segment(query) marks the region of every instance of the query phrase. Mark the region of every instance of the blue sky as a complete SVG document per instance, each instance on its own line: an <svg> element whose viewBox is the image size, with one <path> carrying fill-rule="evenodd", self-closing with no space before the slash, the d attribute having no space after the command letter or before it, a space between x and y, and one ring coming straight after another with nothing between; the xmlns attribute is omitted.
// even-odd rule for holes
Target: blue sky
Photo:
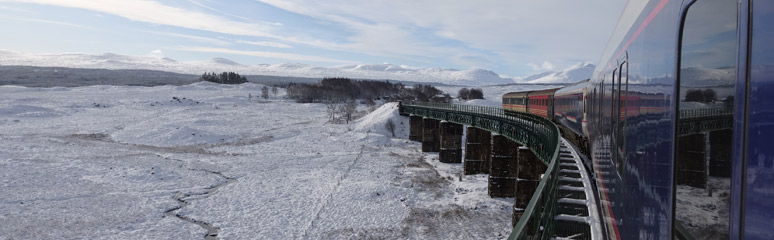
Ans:
<svg viewBox="0 0 774 240"><path fill-rule="evenodd" d="M248 65L296 62L320 66L387 63L420 67L436 67L460 69L483 68L512 77L523 76L548 70L559 70L581 62L597 63L625 4L621 1L605 1L601 0L571 1L552 0L526 1L415 0L409 1L383 0L356 1L336 0L317 1L307 0L188 0L166 1L141 0L0 0L0 49L29 53L53 53L72 52L98 54L113 53L126 55L167 57L181 61L197 61L223 57Z"/></svg>

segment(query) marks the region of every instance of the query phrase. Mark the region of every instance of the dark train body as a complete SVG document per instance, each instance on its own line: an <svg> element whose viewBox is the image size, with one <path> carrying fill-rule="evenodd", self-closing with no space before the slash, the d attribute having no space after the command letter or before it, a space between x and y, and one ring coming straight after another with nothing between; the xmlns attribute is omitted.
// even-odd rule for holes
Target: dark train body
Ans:
<svg viewBox="0 0 774 240"><path fill-rule="evenodd" d="M774 93L774 1L680 0L629 1L591 79L559 89L512 93L503 95L503 108L508 111L528 112L548 118L559 125L564 135L585 151L588 157L586 164L595 179L601 219L607 237L613 239L657 239L682 238L686 232L700 239L774 239L774 142ZM700 112L730 112L733 118L733 127L728 129L680 135L682 123L686 123L679 113L686 110ZM697 199L707 200L717 209L707 211L709 215L696 214L704 210L701 205L691 205ZM697 147L704 150L706 162L684 148ZM710 170L686 171L697 164ZM716 155L726 157L728 162L713 162Z"/></svg>

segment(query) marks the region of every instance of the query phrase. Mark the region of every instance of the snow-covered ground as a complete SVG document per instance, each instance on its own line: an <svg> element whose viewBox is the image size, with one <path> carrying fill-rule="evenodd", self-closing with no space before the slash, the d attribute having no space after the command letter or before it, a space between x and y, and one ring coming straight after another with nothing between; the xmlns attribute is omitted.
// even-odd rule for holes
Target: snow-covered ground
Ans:
<svg viewBox="0 0 774 240"><path fill-rule="evenodd" d="M510 230L512 199L492 199L486 196L486 175L461 176L461 164L440 164L437 155L421 153L420 144L407 141L408 120L397 115L396 104L389 103L351 124L327 124L325 106L318 104L298 104L280 100L282 96L264 101L249 100L247 95L258 96L262 85L221 85L203 82L184 86L132 87L122 86L95 86L71 88L31 88L0 85L0 223L0 239L202 239L207 231L202 226L217 228L220 239L313 239L364 238L487 239L507 237ZM392 138L383 126L389 118L397 124L396 138Z"/></svg>
<svg viewBox="0 0 774 240"><path fill-rule="evenodd" d="M705 189L682 185L677 185L677 204L675 212L678 220L682 222L685 228L698 239L724 239L728 236L730 207L730 194L731 184L730 178L714 177L708 177L708 187Z"/></svg>

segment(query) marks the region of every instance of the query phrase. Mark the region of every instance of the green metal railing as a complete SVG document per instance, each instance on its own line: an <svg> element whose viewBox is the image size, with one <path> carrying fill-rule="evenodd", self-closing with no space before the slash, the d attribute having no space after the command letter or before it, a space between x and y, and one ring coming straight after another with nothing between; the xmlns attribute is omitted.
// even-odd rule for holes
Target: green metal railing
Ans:
<svg viewBox="0 0 774 240"><path fill-rule="evenodd" d="M733 108L717 107L715 108L704 108L681 110L679 115L678 130L678 136L683 136L705 132L718 131L716 130L731 129L733 126Z"/></svg>
<svg viewBox="0 0 774 240"><path fill-rule="evenodd" d="M554 226L553 222L555 214L558 189L558 172L557 161L559 150L560 133L555 124L547 119L532 114L513 112L506 112L499 107L447 104L443 103L402 103L399 110L402 115L413 115L431 118L475 127L497 133L509 139L527 147L548 167L535 192L530 200L519 221L508 239L548 239L552 237Z"/></svg>
<svg viewBox="0 0 774 240"><path fill-rule="evenodd" d="M688 109L682 110L681 109L679 119L703 118L714 117L733 116L733 109L724 107L714 107L712 108L704 108Z"/></svg>

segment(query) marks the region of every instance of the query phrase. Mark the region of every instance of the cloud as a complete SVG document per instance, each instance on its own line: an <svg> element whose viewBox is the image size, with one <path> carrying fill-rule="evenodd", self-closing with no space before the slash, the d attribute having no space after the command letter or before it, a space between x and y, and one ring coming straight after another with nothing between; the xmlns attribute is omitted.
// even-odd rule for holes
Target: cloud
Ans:
<svg viewBox="0 0 774 240"><path fill-rule="evenodd" d="M528 63L527 66L531 68L534 71L549 71L554 69L555 67L552 63L545 61L540 65L539 65L532 63Z"/></svg>
<svg viewBox="0 0 774 240"><path fill-rule="evenodd" d="M269 21L249 22L232 20L218 16L166 5L152 0L102 0L98 1L88 0L69 0L65 1L55 0L0 0L0 2L15 2L48 5L89 10L121 17L134 21L154 24L165 25L197 30L234 35L268 38L288 42L308 45L323 48L337 49L341 50L347 48L337 43L323 41L312 37L285 35L281 34L283 24ZM204 7L208 9L237 18L241 18L212 8ZM198 40L206 40L199 36ZM175 35L179 37L187 37L182 35ZM217 45L225 45L221 42Z"/></svg>
<svg viewBox="0 0 774 240"><path fill-rule="evenodd" d="M120 0L102 0L98 1L88 0L69 0L65 1L55 0L2 0L5 1L41 4L72 8L85 9L118 16L134 21L172 26L191 29L202 30L227 34L262 37L275 37L275 35L270 33L274 26L267 24L263 24L234 21L217 16L183 9L175 7L168 6L155 1L147 0L134 0L130 1Z"/></svg>
<svg viewBox="0 0 774 240"><path fill-rule="evenodd" d="M210 0L165 1L153 0L0 0L0 2L20 2L90 10L100 14L118 16L132 21L232 35L223 37L231 40L184 35L174 35L206 43L222 46L237 43L301 51L306 48L316 52L347 52L354 56L366 55L382 58L371 61L404 62L415 65L429 65L459 68L481 67L486 68L497 67L514 71L543 70L566 67L579 61L596 61L600 57L624 3L604 0L571 1L553 0L532 1L468 0L450 0L442 2L427 0L404 1L382 0L355 2L344 0L256 0L265 4L287 11L277 15L290 18L268 19L273 16L235 14L225 9L216 9ZM589 15L589 10L611 13ZM186 5L200 11L182 8ZM250 5L249 1L235 4ZM319 55L321 59L335 60ZM508 71L508 75L521 74ZM243 42L232 40L242 38Z"/></svg>
<svg viewBox="0 0 774 240"><path fill-rule="evenodd" d="M221 48L199 47L182 47L177 49L179 50L197 52L216 53L229 54L250 56L267 58L282 59L294 61L308 61L317 62L340 63L340 64L344 63L349 64L353 63L352 61L348 61L324 57L315 56L289 53L270 52L260 51L247 51L231 49Z"/></svg>
<svg viewBox="0 0 774 240"><path fill-rule="evenodd" d="M152 34L168 36L172 37L183 38L203 43L207 43L221 46L225 46L232 45L232 43L224 40L213 38L204 37L184 34L175 33L169 32L147 31L141 31Z"/></svg>
<svg viewBox="0 0 774 240"><path fill-rule="evenodd" d="M210 10L224 15L240 19L245 20L249 20L249 18L239 16L225 12L219 10L208 6L199 2L192 0L186 0L189 2L199 6Z"/></svg>
<svg viewBox="0 0 774 240"><path fill-rule="evenodd" d="M465 55L459 55L454 57L454 62L455 62L461 65L465 65L470 66L476 68L485 68L493 65L497 63L492 60L489 56L481 54L467 54Z"/></svg>
<svg viewBox="0 0 774 240"><path fill-rule="evenodd" d="M27 14L35 13L34 12L29 10L17 8L5 6L0 6L0 10L4 10L17 12Z"/></svg>
<svg viewBox="0 0 774 240"><path fill-rule="evenodd" d="M151 52L147 54L147 56L155 58L164 58L164 55L162 50L152 50Z"/></svg>
<svg viewBox="0 0 774 240"><path fill-rule="evenodd" d="M397 52L441 58L450 58L457 55L472 54L484 52L490 54L490 58L500 60L500 65L520 66L549 59L563 65L570 65L579 61L595 61L599 59L625 3L600 0L576 1L546 0L541 1L453 0L441 2L430 0L402 1L376 0L359 3L343 0L316 1L310 0L257 0L284 10L322 20L341 24L355 33L348 40L352 42L343 46L355 49L379 44L377 49L364 49L370 54L385 55L394 51L381 51L381 49L408 49ZM383 29L390 25L391 34L376 34L370 29ZM611 13L591 16L586 10ZM463 46L448 45L456 42ZM379 37L384 37L383 41L377 41ZM552 66L539 66L543 68Z"/></svg>
<svg viewBox="0 0 774 240"><path fill-rule="evenodd" d="M544 63L540 66L544 69L548 70L552 70L554 69L554 65L549 62L545 61L547 62L542 62Z"/></svg>
<svg viewBox="0 0 774 240"><path fill-rule="evenodd" d="M83 29L88 30L96 30L95 28L88 26L77 24L66 22L49 20L41 19L30 18L16 17L11 17L0 15L0 18L5 19L18 21L22 21L40 23L56 25L71 27Z"/></svg>
<svg viewBox="0 0 774 240"><path fill-rule="evenodd" d="M240 43L253 45L269 47L280 48L292 48L292 46L285 44L276 42L260 41L249 41L239 40L236 42Z"/></svg>

